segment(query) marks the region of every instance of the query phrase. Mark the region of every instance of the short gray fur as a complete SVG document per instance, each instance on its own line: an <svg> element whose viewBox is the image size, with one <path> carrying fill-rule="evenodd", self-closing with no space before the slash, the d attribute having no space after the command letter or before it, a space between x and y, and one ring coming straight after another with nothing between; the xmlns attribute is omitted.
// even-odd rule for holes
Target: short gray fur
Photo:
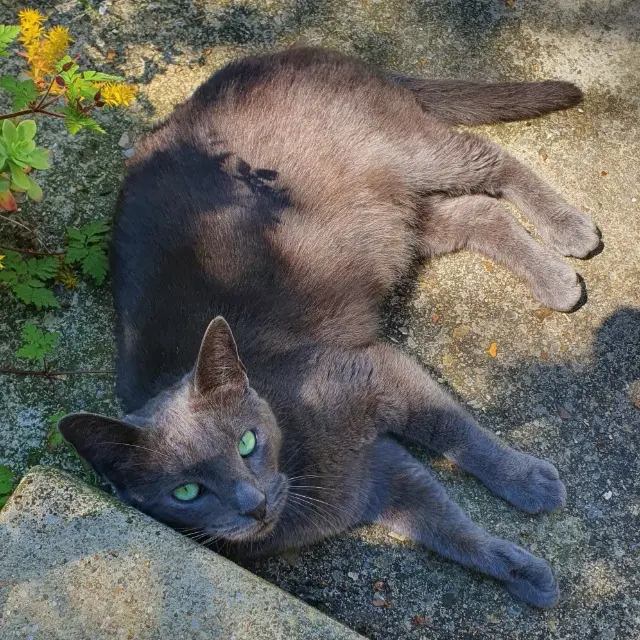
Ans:
<svg viewBox="0 0 640 640"><path fill-rule="evenodd" d="M565 489L553 465L508 448L483 428L411 359L377 340L380 303L417 260L464 248L475 249L506 265L528 281L535 297L557 310L570 311L580 304L584 291L572 267L530 237L497 202L507 198L531 218L548 246L562 254L587 258L601 247L597 228L519 162L489 142L446 126L532 117L579 103L581 91L565 82L495 85L421 81L390 75L337 53L315 49L297 49L235 62L216 74L139 146L122 189L112 253L119 330L118 391L127 413L122 421L89 414L71 414L60 423L63 434L127 502L198 539L239 558L299 547L364 523L381 523L460 563L502 580L513 595L539 607L555 604L559 591L549 564L517 546L480 530L449 500L430 472L412 458L394 438L428 446L477 477L493 492L528 513L550 512L565 504ZM238 454L238 441L248 429L257 434L256 452L245 458ZM171 492L184 483L198 483L202 494L183 504Z"/></svg>

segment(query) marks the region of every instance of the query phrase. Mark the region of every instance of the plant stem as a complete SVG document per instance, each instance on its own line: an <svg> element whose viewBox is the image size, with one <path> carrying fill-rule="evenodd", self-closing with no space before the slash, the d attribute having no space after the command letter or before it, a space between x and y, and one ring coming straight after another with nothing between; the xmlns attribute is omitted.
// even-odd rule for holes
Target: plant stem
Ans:
<svg viewBox="0 0 640 640"><path fill-rule="evenodd" d="M0 374L18 375L27 376L35 376L39 377L52 378L69 375L83 375L114 374L116 370L84 370L62 371L25 370L8 367L10 368L0 368Z"/></svg>
<svg viewBox="0 0 640 640"><path fill-rule="evenodd" d="M63 251L57 252L41 252L21 249L13 247L5 246L0 246L0 250L11 251L23 254L35 256L57 256L64 255L67 253Z"/></svg>
<svg viewBox="0 0 640 640"><path fill-rule="evenodd" d="M55 81L55 75L50 82L45 94L43 96L39 102L36 107L36 109L38 109L42 108L44 102L48 96L53 85Z"/></svg>
<svg viewBox="0 0 640 640"><path fill-rule="evenodd" d="M12 113L0 115L0 120L10 119L24 115L37 114L41 114L59 118L65 118L64 114L55 113L37 107Z"/></svg>

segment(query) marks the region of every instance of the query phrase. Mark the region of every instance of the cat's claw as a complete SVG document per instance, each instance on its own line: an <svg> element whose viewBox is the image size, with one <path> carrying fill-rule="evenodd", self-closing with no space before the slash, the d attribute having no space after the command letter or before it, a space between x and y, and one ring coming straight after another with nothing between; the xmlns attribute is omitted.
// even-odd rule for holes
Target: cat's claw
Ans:
<svg viewBox="0 0 640 640"><path fill-rule="evenodd" d="M499 485L489 485L495 493L515 506L528 513L534 514L552 512L564 506L566 501L566 489L555 467L549 463L525 454L519 454L517 461L511 463L510 467L515 467L519 470L502 479Z"/></svg>
<svg viewBox="0 0 640 640"><path fill-rule="evenodd" d="M601 234L598 228L590 219L577 209L570 207L557 217L557 223L551 227L541 232L546 242L553 248L565 256L585 259L597 254L602 247Z"/></svg>

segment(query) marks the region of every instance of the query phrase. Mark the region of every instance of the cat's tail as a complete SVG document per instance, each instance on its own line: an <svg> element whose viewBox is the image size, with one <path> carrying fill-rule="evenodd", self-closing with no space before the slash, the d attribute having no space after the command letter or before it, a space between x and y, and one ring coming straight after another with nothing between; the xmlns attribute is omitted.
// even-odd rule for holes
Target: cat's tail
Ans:
<svg viewBox="0 0 640 640"><path fill-rule="evenodd" d="M524 83L487 83L458 80L425 80L393 73L388 76L395 83L412 91L423 109L439 119L451 124L477 125L522 120L537 117L547 113L572 107L578 105L583 99L582 91L571 83L563 81L548 81Z"/></svg>

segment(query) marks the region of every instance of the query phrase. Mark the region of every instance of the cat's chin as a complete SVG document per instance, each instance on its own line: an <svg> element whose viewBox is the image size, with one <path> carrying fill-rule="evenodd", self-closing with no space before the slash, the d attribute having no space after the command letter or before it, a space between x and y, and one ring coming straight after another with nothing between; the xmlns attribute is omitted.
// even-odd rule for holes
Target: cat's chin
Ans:
<svg viewBox="0 0 640 640"><path fill-rule="evenodd" d="M258 522L252 526L225 532L220 535L220 537L229 541L237 543L256 541L268 536L273 530L277 523L277 517L265 522Z"/></svg>

